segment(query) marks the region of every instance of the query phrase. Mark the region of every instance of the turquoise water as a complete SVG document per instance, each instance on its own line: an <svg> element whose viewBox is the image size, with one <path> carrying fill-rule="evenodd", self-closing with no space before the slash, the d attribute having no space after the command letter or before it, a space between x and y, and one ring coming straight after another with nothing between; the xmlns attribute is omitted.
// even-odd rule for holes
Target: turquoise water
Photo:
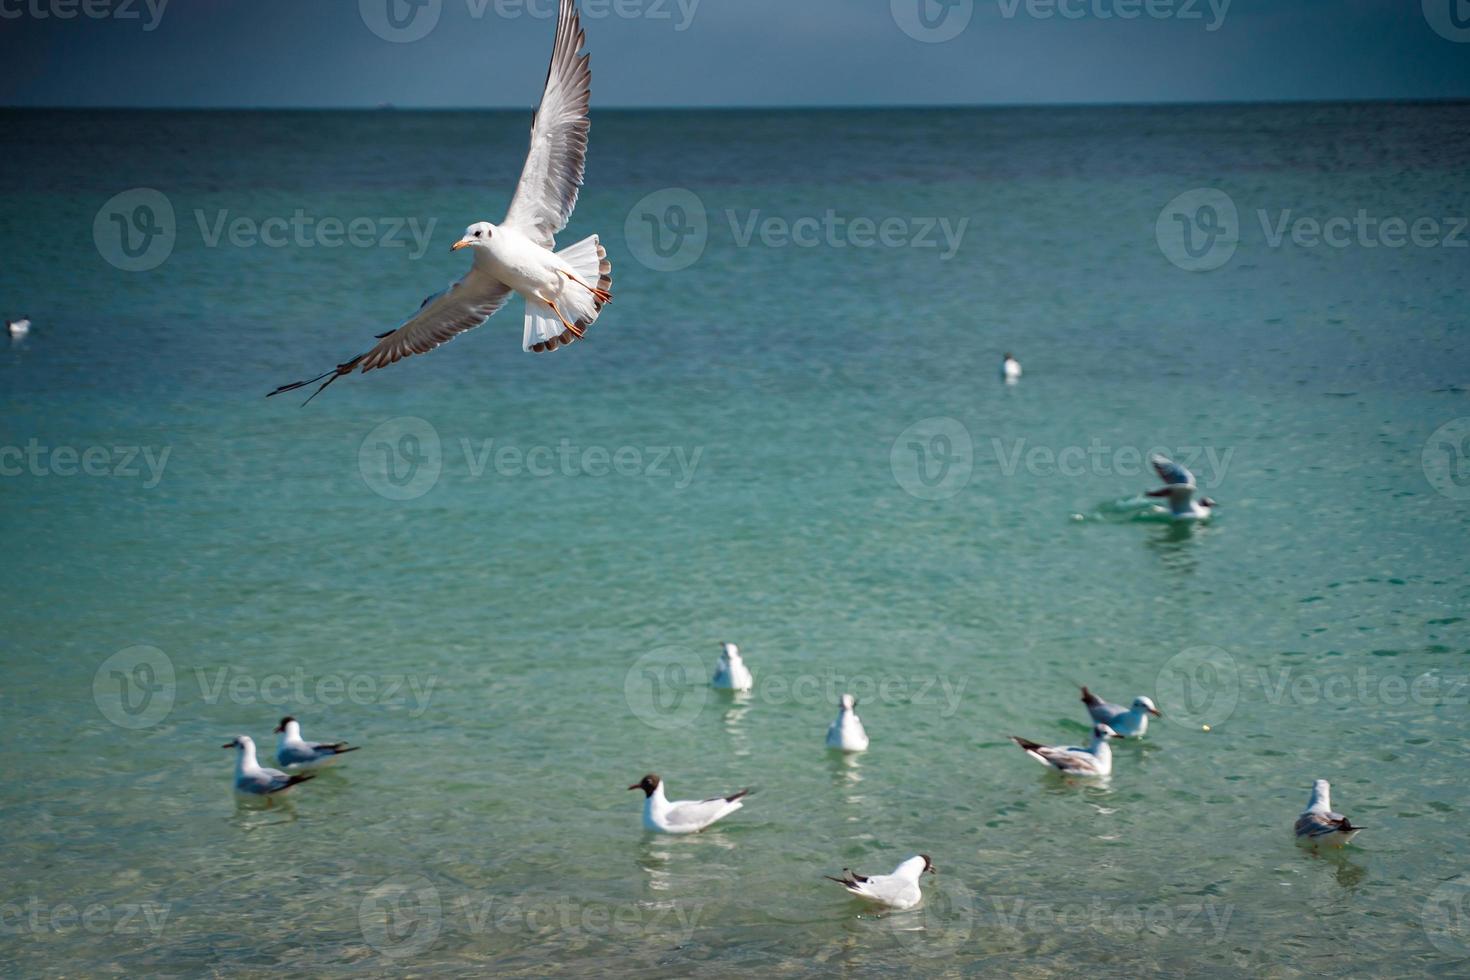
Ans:
<svg viewBox="0 0 1470 980"><path fill-rule="evenodd" d="M1459 974L1469 953L1466 749L1470 670L1463 437L1470 435L1470 249L1445 242L1470 205L1470 109L1449 105L595 115L588 185L563 243L597 231L613 259L616 300L580 345L544 358L520 352L520 304L432 355L338 383L307 408L263 393L355 354L465 267L447 248L470 220L499 218L524 149L525 114L5 114L0 302L36 321L31 337L0 351L0 496L6 865L0 953L10 975L366 973L434 975L817 974ZM1150 693L1167 714L1098 787L1056 783L1005 739L1085 739L1080 682L1117 701ZM365 748L269 810L236 808L224 740L243 732L263 743L288 712L315 738L348 738ZM1150 448L1190 457L1220 513L1192 531L1125 519ZM1171 262L1169 202L1197 188L1224 191L1239 213L1238 245L1216 269L1190 272ZM755 787L744 809L696 838L646 838L631 784L653 770L679 799ZM939 867L922 911L885 916L850 902L823 874L884 871L921 850ZM1268 228L1358 215L1436 221L1437 245L1273 244ZM1332 779L1335 807L1369 828L1343 853L1318 859L1293 847L1289 831L1315 777ZM176 215L166 260L139 272L109 235L136 215L132 187L159 191ZM844 762L821 745L842 690L856 692L873 748ZM758 684L734 701L701 686L724 639L741 644ZM300 211L311 227L277 248L247 234ZM332 246L321 219L365 219L364 244ZM996 382L1004 350L1026 366L1019 386Z"/></svg>

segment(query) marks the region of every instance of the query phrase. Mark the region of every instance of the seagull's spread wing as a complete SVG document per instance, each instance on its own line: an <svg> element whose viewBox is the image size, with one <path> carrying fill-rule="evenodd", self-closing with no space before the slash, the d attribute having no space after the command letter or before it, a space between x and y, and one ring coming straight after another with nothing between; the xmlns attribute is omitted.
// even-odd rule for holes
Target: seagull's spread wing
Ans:
<svg viewBox="0 0 1470 980"><path fill-rule="evenodd" d="M418 312L395 330L379 335L377 344L370 350L315 378L280 386L269 395L291 391L326 379L307 401L313 398L339 377L350 373L360 365L363 372L387 366L407 357L428 352L463 332L478 326L499 310L511 293L511 288L473 267L466 275L443 291L425 299Z"/></svg>
<svg viewBox="0 0 1470 980"><path fill-rule="evenodd" d="M1150 462L1162 480L1168 485L1186 485L1192 487L1195 483L1195 479L1192 473L1185 467L1161 455L1156 454L1150 458Z"/></svg>
<svg viewBox="0 0 1470 980"><path fill-rule="evenodd" d="M561 0L557 31L544 92L532 126L529 152L517 189L503 223L514 227L545 248L552 248L555 234L565 228L576 203L583 180L589 127L590 81L589 55L579 52L585 40L574 0Z"/></svg>

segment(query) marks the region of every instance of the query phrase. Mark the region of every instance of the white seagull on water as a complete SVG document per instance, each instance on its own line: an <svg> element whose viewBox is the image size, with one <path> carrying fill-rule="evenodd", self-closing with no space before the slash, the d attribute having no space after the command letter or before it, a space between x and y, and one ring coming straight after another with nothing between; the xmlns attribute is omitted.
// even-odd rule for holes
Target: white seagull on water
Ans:
<svg viewBox="0 0 1470 980"><path fill-rule="evenodd" d="M1004 354L1001 370L1001 378L1005 384L1016 384L1022 375L1021 363L1008 352Z"/></svg>
<svg viewBox="0 0 1470 980"><path fill-rule="evenodd" d="M750 691L753 686L753 675L744 662L735 643L725 642L721 644L722 649L711 683L714 688L735 691Z"/></svg>
<svg viewBox="0 0 1470 980"><path fill-rule="evenodd" d="M552 351L582 338L611 296L611 266L596 234L556 253L554 236L567 225L583 182L589 125L590 83L589 55L580 52L585 40L574 0L560 0L558 26L542 99L533 122L528 156L505 218L497 225L482 221L470 225L451 249L470 248L474 261L469 271L445 290L424 300L418 312L396 329L379 335L375 347L312 379L280 386L271 395L322 382L308 402L335 380L359 367L365 372L435 348L463 332L479 326L500 309L514 291L526 300L522 349L532 352Z"/></svg>
<svg viewBox="0 0 1470 980"><path fill-rule="evenodd" d="M276 758L279 763L288 767L313 765L351 751L357 750L360 746L350 746L344 741L325 743L304 741L299 723L293 716L284 717L275 730L278 735Z"/></svg>
<svg viewBox="0 0 1470 980"><path fill-rule="evenodd" d="M257 760L255 743L249 736L241 735L221 747L238 749L234 781L235 792L242 795L270 797L315 777L310 774L288 774L275 769L260 766Z"/></svg>
<svg viewBox="0 0 1470 980"><path fill-rule="evenodd" d="M1143 696L1136 697L1129 708L1103 700L1090 692L1087 686L1081 686L1081 699L1095 722L1109 726L1121 737L1133 737L1142 738L1146 733L1150 715L1157 717L1162 716L1150 698Z"/></svg>
<svg viewBox="0 0 1470 980"><path fill-rule="evenodd" d="M829 727L826 738L826 746L830 749L853 753L866 751L869 746L869 738L861 721L855 711L856 700L853 695L844 693L841 697L840 709L836 718Z"/></svg>
<svg viewBox="0 0 1470 980"><path fill-rule="evenodd" d="M1325 846L1340 847L1350 842L1362 828L1353 826L1348 818L1331 810L1329 781L1317 778L1314 782L1307 809L1296 819L1294 830L1298 842L1314 847Z"/></svg>
<svg viewBox="0 0 1470 980"><path fill-rule="evenodd" d="M1197 489L1194 475L1185 467L1159 454L1150 457L1151 464L1166 486L1146 493L1147 497L1168 497L1170 516L1177 521L1195 521L1208 519L1217 502L1206 496L1196 496Z"/></svg>
<svg viewBox="0 0 1470 980"><path fill-rule="evenodd" d="M848 869L843 869L843 878L825 877L842 885L852 894L900 910L913 908L922 901L920 878L924 871L933 874L937 871L928 855L921 854L905 859L890 875L866 876L857 874Z"/></svg>
<svg viewBox="0 0 1470 980"><path fill-rule="evenodd" d="M1048 746L1015 736L1010 737L1026 754L1047 767L1068 775L1094 777L1107 776L1111 773L1112 757L1108 740L1120 737L1109 725L1099 723L1094 726L1092 743L1088 748Z"/></svg>
<svg viewBox="0 0 1470 980"><path fill-rule="evenodd" d="M629 791L642 789L646 795L643 817L644 827L651 831L672 834L688 834L698 832L742 807L741 798L749 794L749 789L744 789L730 795L698 801L670 801L666 798L661 777L648 773L640 782L628 787Z"/></svg>
<svg viewBox="0 0 1470 980"><path fill-rule="evenodd" d="M23 316L16 319L7 319L6 323L8 334L13 338L21 338L26 336L30 332L31 322L28 317Z"/></svg>

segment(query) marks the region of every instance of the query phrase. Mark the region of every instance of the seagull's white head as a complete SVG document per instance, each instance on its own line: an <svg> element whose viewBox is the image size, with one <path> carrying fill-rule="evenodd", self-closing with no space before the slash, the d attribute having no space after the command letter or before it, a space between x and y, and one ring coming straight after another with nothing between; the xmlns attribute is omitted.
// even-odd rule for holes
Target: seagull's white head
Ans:
<svg viewBox="0 0 1470 980"><path fill-rule="evenodd" d="M1139 696L1133 701L1132 706L1133 710L1145 712L1156 717L1161 717L1161 713L1156 707L1153 701L1146 696Z"/></svg>
<svg viewBox="0 0 1470 980"><path fill-rule="evenodd" d="M275 733L283 733L289 738L300 738L300 729L299 722L292 716L285 716L274 730Z"/></svg>
<svg viewBox="0 0 1470 980"><path fill-rule="evenodd" d="M722 644L722 658L728 662L733 663L738 663L742 661L737 645L728 641Z"/></svg>
<svg viewBox="0 0 1470 980"><path fill-rule="evenodd" d="M845 692L841 697L840 703L843 710L853 711L857 702L855 697Z"/></svg>
<svg viewBox="0 0 1470 980"><path fill-rule="evenodd" d="M1207 496L1202 496L1199 500L1200 505L1208 509L1218 506L1217 502Z"/></svg>
<svg viewBox="0 0 1470 980"><path fill-rule="evenodd" d="M496 228L491 223L482 221L470 225L466 228L464 236L451 247L451 251L470 246L488 247Z"/></svg>
<svg viewBox="0 0 1470 980"><path fill-rule="evenodd" d="M222 745L223 748L240 748L254 751L254 742L248 735L238 735L231 741Z"/></svg>
<svg viewBox="0 0 1470 980"><path fill-rule="evenodd" d="M1094 738L1103 740L1110 739L1117 739L1121 738L1111 727L1105 724L1099 724L1094 727L1093 732Z"/></svg>

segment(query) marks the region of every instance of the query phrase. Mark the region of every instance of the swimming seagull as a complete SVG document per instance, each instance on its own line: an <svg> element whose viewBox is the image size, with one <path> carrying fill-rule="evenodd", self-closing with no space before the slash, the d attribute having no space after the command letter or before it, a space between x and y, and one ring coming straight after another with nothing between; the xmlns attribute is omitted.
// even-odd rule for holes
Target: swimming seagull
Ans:
<svg viewBox="0 0 1470 980"><path fill-rule="evenodd" d="M1159 454L1150 456L1150 463L1167 486L1147 492L1148 497L1168 497L1171 517L1175 520L1182 521L1204 520L1209 518L1211 509L1218 504L1207 496L1194 497L1197 489L1194 476L1188 469Z"/></svg>
<svg viewBox="0 0 1470 980"><path fill-rule="evenodd" d="M937 872L928 855L920 854L905 860L890 875L866 876L857 874L848 869L844 869L842 878L823 876L842 885L852 894L900 910L912 908L921 902L920 877L924 871L933 874Z"/></svg>
<svg viewBox="0 0 1470 980"><path fill-rule="evenodd" d="M461 333L479 326L500 309L514 291L526 300L522 349L531 352L548 352L581 339L611 297L611 266L596 234L556 253L554 235L566 227L583 183L589 123L590 83L589 55L580 52L585 40L574 0L560 0L558 25L542 100L533 121L528 156L506 216L499 225L483 221L471 224L451 249L469 248L474 261L469 271L445 290L424 300L418 312L396 329L379 335L375 347L312 379L280 386L271 395L322 382L308 402L334 381L360 367L363 372L387 366L412 355L427 353Z"/></svg>
<svg viewBox="0 0 1470 980"><path fill-rule="evenodd" d="M288 774L275 769L262 767L257 763L255 742L248 736L240 735L228 743L224 743L223 748L238 748L234 785L235 791L240 794L269 797L315 777L310 774Z"/></svg>
<svg viewBox="0 0 1470 980"><path fill-rule="evenodd" d="M345 753L357 750L361 746L350 746L344 741L326 743L308 742L303 739L299 723L293 716L284 717L274 731L279 735L275 757L279 763L288 767L313 765Z"/></svg>
<svg viewBox="0 0 1470 980"><path fill-rule="evenodd" d="M711 683L714 688L736 691L749 691L753 686L753 677L751 671L745 665L737 647L734 643L726 642L721 644L722 650Z"/></svg>
<svg viewBox="0 0 1470 980"><path fill-rule="evenodd" d="M7 319L6 323L8 334L14 338L20 338L26 336L30 332L31 322L28 317L23 316L16 319Z"/></svg>
<svg viewBox="0 0 1470 980"><path fill-rule="evenodd" d="M1313 784L1312 793L1307 807L1297 819L1294 828L1298 843L1307 844L1315 848L1322 845L1340 847L1350 842L1362 828L1352 825L1348 818L1331 810L1330 797L1330 785L1326 779L1316 779Z"/></svg>
<svg viewBox="0 0 1470 980"><path fill-rule="evenodd" d="M1001 370L1001 378L1005 384L1016 384L1023 373L1019 362L1008 351L1004 355Z"/></svg>
<svg viewBox="0 0 1470 980"><path fill-rule="evenodd" d="M1143 737L1146 733L1150 716L1163 717L1150 698L1143 696L1136 697L1129 708L1103 700L1090 692L1087 686L1081 686L1081 699L1095 722L1108 725L1121 737Z"/></svg>
<svg viewBox="0 0 1470 980"><path fill-rule="evenodd" d="M869 746L869 738L861 721L855 711L856 700L850 693L841 695L840 709L836 718L829 727L826 738L826 746L830 749L856 753L866 751Z"/></svg>
<svg viewBox="0 0 1470 980"><path fill-rule="evenodd" d="M640 782L628 787L629 790L642 789L646 795L643 817L644 828L652 831L673 834L697 833L743 806L740 799L749 793L749 789L744 789L730 795L698 801L670 801L666 798L661 777L648 773Z"/></svg>
<svg viewBox="0 0 1470 980"><path fill-rule="evenodd" d="M1012 735L1012 740L1030 756L1042 764L1068 775L1093 777L1110 775L1112 759L1108 740L1120 737L1110 726L1100 723L1094 726L1092 743L1088 748L1047 746Z"/></svg>

